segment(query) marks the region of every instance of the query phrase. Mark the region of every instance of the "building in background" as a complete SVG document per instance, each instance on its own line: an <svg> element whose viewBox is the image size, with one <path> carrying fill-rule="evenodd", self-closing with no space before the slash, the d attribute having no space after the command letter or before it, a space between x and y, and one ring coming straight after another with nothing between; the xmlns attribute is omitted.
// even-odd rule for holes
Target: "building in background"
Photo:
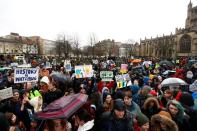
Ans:
<svg viewBox="0 0 197 131"><path fill-rule="evenodd" d="M21 36L17 33L10 33L10 35L5 35L7 36L0 37L0 54L7 55L32 55L49 56L54 56L57 54L55 49L56 45L55 41L54 41L43 39L39 36L30 36L32 37Z"/></svg>
<svg viewBox="0 0 197 131"><path fill-rule="evenodd" d="M44 39L43 38L42 44L43 42L42 47L43 45L42 49L42 53L46 56L56 56L57 55L56 46L57 46L55 41Z"/></svg>
<svg viewBox="0 0 197 131"><path fill-rule="evenodd" d="M187 15L185 26L185 28L181 29L177 29L175 30L175 34L170 33L172 34L166 36L164 35L161 37L152 38L148 39L140 40L139 51L139 56L146 57L153 57L164 58L168 58L185 57L183 56L192 57L197 57L197 5L196 7L192 7L192 5L191 0L188 6Z"/></svg>

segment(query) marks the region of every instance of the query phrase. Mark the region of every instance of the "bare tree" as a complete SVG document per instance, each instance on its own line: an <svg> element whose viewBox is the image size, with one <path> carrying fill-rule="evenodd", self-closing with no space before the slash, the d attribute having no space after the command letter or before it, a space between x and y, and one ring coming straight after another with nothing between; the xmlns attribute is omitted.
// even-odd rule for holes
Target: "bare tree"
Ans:
<svg viewBox="0 0 197 131"><path fill-rule="evenodd" d="M131 57L133 54L134 56L135 50L133 47L135 46L133 46L135 42L133 39L128 39L126 43L127 43L126 53L126 57L129 57L127 56Z"/></svg>
<svg viewBox="0 0 197 131"><path fill-rule="evenodd" d="M94 59L95 55L95 50L96 38L94 33L91 33L89 36L89 42L91 49L92 54L91 54Z"/></svg>
<svg viewBox="0 0 197 131"><path fill-rule="evenodd" d="M63 33L61 34L59 34L56 41L56 50L60 58L63 53L65 55L63 56L67 58L68 56L69 58L70 49L71 51L71 38L70 40L69 36L67 36Z"/></svg>
<svg viewBox="0 0 197 131"><path fill-rule="evenodd" d="M92 48L91 46L87 45L88 46L84 46L82 50L82 54L88 58L91 54Z"/></svg>
<svg viewBox="0 0 197 131"><path fill-rule="evenodd" d="M79 46L80 46L79 39L77 35L75 35L74 34L72 43L74 50L73 48L74 53L78 58L80 53L79 50L80 49Z"/></svg>

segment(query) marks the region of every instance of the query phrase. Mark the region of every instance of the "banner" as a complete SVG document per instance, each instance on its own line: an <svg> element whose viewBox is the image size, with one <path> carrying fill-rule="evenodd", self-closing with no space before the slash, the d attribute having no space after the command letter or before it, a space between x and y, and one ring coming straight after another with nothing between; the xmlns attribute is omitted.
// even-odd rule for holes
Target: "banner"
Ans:
<svg viewBox="0 0 197 131"><path fill-rule="evenodd" d="M102 77L102 81L112 81L113 76L113 72L111 71L101 71L100 74L101 79Z"/></svg>
<svg viewBox="0 0 197 131"><path fill-rule="evenodd" d="M4 89L0 90L0 101L14 96L13 95L12 87L11 87Z"/></svg>
<svg viewBox="0 0 197 131"><path fill-rule="evenodd" d="M75 74L76 78L83 78L92 77L93 76L93 72L92 65L81 65L79 66L75 66Z"/></svg>
<svg viewBox="0 0 197 131"><path fill-rule="evenodd" d="M38 76L39 70L36 68L16 68L14 71L14 83L19 83L30 82L34 82L38 81Z"/></svg>

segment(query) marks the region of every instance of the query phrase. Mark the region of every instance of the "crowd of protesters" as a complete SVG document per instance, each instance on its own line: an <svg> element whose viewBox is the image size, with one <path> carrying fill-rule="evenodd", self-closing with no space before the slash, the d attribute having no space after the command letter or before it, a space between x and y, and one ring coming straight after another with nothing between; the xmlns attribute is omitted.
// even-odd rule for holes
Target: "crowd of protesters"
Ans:
<svg viewBox="0 0 197 131"><path fill-rule="evenodd" d="M119 68L117 68L116 60L99 60L98 63L87 63L93 65L94 73L93 77L89 78L81 78L77 79L75 76L74 67L70 72L66 72L63 63L58 63L50 68L46 68L43 64L36 63L36 59L32 61L34 67L38 66L40 70L38 82L14 83L14 69L6 70L5 75L1 74L0 88L3 89L6 87L12 87L13 93L13 97L0 101L0 131L82 131L197 131L197 88L191 91L189 87L197 80L197 67L188 64L190 59L174 60L174 66L170 65L161 65L157 64L162 60L152 60L152 63L146 66L142 64L144 60L140 62L134 63L130 61L126 61L128 65L128 72L131 84L123 88L117 88L116 78L111 81L103 81L100 77L100 71L107 70L113 71L114 76L119 74ZM42 111L47 105L63 96L68 96L79 93L88 95L88 100L84 105L69 118L53 119L43 121L35 118L34 115L38 112ZM174 77L179 78L187 82L188 86L180 86L178 87L168 86L164 89L161 85L163 80L170 77ZM61 81L56 80L50 75L54 72L58 72L61 73L69 78L69 80ZM11 59L1 59L1 63L7 66L12 62ZM83 64L83 61L71 61L72 67L78 64ZM163 73L168 70L175 71L164 75ZM45 71L49 73L43 75ZM190 75L187 74L189 70Z"/></svg>

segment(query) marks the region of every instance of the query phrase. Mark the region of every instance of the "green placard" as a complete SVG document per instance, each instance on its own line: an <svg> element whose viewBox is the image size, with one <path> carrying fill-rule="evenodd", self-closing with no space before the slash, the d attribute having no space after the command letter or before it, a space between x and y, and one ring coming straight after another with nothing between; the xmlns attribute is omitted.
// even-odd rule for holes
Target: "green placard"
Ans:
<svg viewBox="0 0 197 131"><path fill-rule="evenodd" d="M112 81L113 76L113 72L111 71L101 71L100 74L101 79L102 77L102 81Z"/></svg>

